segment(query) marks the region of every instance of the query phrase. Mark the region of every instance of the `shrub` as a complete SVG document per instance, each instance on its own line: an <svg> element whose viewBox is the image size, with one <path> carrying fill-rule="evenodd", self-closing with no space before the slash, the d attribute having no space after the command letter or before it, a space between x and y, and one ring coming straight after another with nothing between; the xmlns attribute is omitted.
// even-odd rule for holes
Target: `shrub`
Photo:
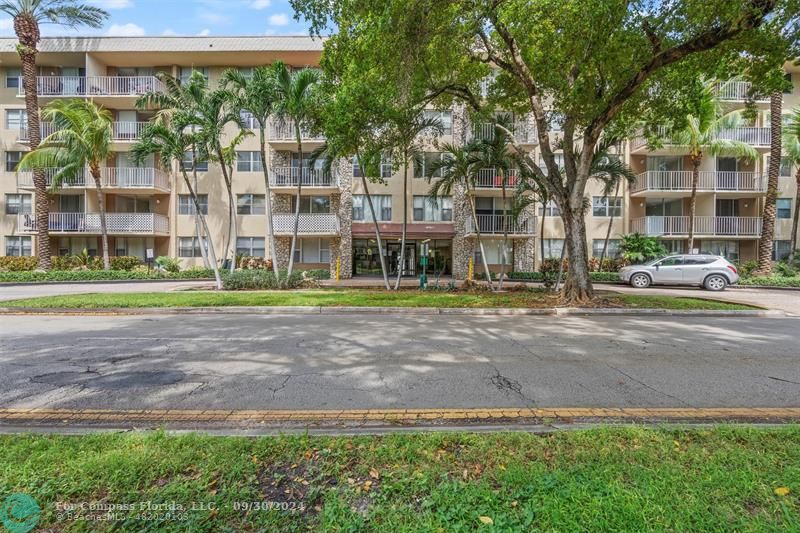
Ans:
<svg viewBox="0 0 800 533"><path fill-rule="evenodd" d="M753 260L737 264L737 269L742 277L746 277L751 276L752 272L756 270L758 266L758 261Z"/></svg>
<svg viewBox="0 0 800 533"><path fill-rule="evenodd" d="M303 272L306 278L309 278L319 280L326 280L331 278L330 271L326 269L311 269Z"/></svg>
<svg viewBox="0 0 800 533"><path fill-rule="evenodd" d="M620 282L619 274L616 272L591 272L590 275L592 282Z"/></svg>
<svg viewBox="0 0 800 533"><path fill-rule="evenodd" d="M130 271L142 263L138 257L130 256L119 256L110 258L110 265L112 270Z"/></svg>
<svg viewBox="0 0 800 533"><path fill-rule="evenodd" d="M0 271L20 272L23 271L31 271L36 269L38 262L38 257L32 257L6 256L0 256Z"/></svg>
<svg viewBox="0 0 800 533"><path fill-rule="evenodd" d="M623 257L632 263L641 263L667 255L667 249L660 243L656 237L643 235L638 233L631 233L633 234L623 235L621 246Z"/></svg>
<svg viewBox="0 0 800 533"><path fill-rule="evenodd" d="M531 281L543 281L543 276L541 272L512 272L508 275L510 280Z"/></svg>
<svg viewBox="0 0 800 533"><path fill-rule="evenodd" d="M178 259L173 257L165 256L160 256L156 258L155 263L162 269L167 272L176 273L180 271L180 263Z"/></svg>
<svg viewBox="0 0 800 533"><path fill-rule="evenodd" d="M271 260L261 257L239 256L237 259L237 267L241 269L261 269L270 270L273 268Z"/></svg>
<svg viewBox="0 0 800 533"><path fill-rule="evenodd" d="M739 282L740 285L745 286L759 286L782 287L800 287L800 276L789 277L774 275L773 276L761 277L742 277Z"/></svg>
<svg viewBox="0 0 800 533"><path fill-rule="evenodd" d="M296 288L300 286L303 280L302 272L294 272L291 277L287 280L285 271L281 273L280 280L277 279L272 271L261 269L253 270L237 270L232 273L225 273L222 278L224 290L267 290L289 288Z"/></svg>
<svg viewBox="0 0 800 533"><path fill-rule="evenodd" d="M596 257L591 257L589 261L590 271L595 272L617 272L621 268L630 262L624 258L604 258L601 266L600 259Z"/></svg>
<svg viewBox="0 0 800 533"><path fill-rule="evenodd" d="M142 280L177 279L206 279L213 278L213 271L209 269L193 269L175 273L171 273L155 270L148 271L140 265L131 271L115 270L88 270L84 269L63 271L53 270L48 272L34 271L0 272L0 282L55 282L78 281Z"/></svg>
<svg viewBox="0 0 800 533"><path fill-rule="evenodd" d="M797 271L794 267L784 262L779 262L775 264L775 273L781 276L788 277L793 277L797 275Z"/></svg>

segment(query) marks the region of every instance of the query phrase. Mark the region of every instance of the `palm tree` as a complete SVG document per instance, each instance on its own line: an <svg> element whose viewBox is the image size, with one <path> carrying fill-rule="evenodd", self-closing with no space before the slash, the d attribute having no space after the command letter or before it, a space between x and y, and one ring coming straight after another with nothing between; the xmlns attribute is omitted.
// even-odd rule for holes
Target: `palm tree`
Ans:
<svg viewBox="0 0 800 533"><path fill-rule="evenodd" d="M73 0L7 0L0 2L0 10L13 18L15 33L19 42L17 50L21 60L27 119L29 145L31 150L37 149L41 140L37 84L37 69L36 60L40 38L40 24L47 23L70 27L87 26L94 28L100 28L109 15L105 10ZM51 266L51 251L49 237L49 202L46 179L43 171L35 170L33 174L36 196L35 208L36 216L38 267L48 271Z"/></svg>
<svg viewBox="0 0 800 533"><path fill-rule="evenodd" d="M452 195L453 188L463 187L476 233L476 241L480 250L484 270L490 289L494 290L491 276L481 235L480 226L477 219L474 190L477 184L477 177L480 164L479 148L474 142L461 147L446 142L442 147L445 156L438 162L434 163L433 168L429 169L428 180L430 184L433 175L438 173L441 177L432 183L429 194L432 201L437 202L440 197Z"/></svg>
<svg viewBox="0 0 800 533"><path fill-rule="evenodd" d="M319 71L307 68L293 73L282 62L277 62L273 66L276 83L275 115L283 123L292 125L297 146L299 165L293 233L290 250L287 276L291 277L294 265L294 257L298 239L300 211L302 188L303 162L303 135L312 124L316 116L317 106L315 90L320 78Z"/></svg>
<svg viewBox="0 0 800 533"><path fill-rule="evenodd" d="M796 191L794 206L792 228L788 260L789 264L793 264L794 262L797 245L798 223L800 220L800 108L795 108L783 136L784 149L787 156L795 167Z"/></svg>
<svg viewBox="0 0 800 533"><path fill-rule="evenodd" d="M618 155L609 153L609 147L619 144L619 139L611 137L605 139L599 144L592 161L591 176L603 183L603 194L606 199L613 192L613 199L618 198L620 185L624 181L630 185L636 181L636 175L632 169L620 159ZM607 251L615 215L615 209L611 209L611 213L600 258L599 267L602 271L603 264Z"/></svg>
<svg viewBox="0 0 800 533"><path fill-rule="evenodd" d="M715 156L723 154L755 160L758 156L757 151L749 144L736 140L720 138L720 133L724 130L740 127L743 119L738 111L724 113L713 89L714 83L705 83L699 93L691 113L687 114L685 123L678 129L672 132L672 144L687 150L692 164L692 179L688 234L689 253L694 249L694 225L696 213L697 189L699 181L700 169L705 153Z"/></svg>
<svg viewBox="0 0 800 533"><path fill-rule="evenodd" d="M272 216L272 206L271 189L269 177L270 163L266 147L266 132L270 118L274 111L277 90L275 73L282 68L273 64L273 68L259 67L253 70L251 79L246 78L239 69L228 69L223 74L222 83L224 88L229 89L233 99L230 103L232 110L240 114L249 113L257 125L259 135L261 160L266 192L265 197L266 231L269 249L274 273L277 279L279 275Z"/></svg>
<svg viewBox="0 0 800 533"><path fill-rule="evenodd" d="M113 135L113 118L111 113L89 101L78 99L57 100L48 105L42 112L43 118L54 125L54 133L45 138L37 149L27 154L20 163L19 170L26 170L56 168L52 180L54 188L59 188L63 182L73 182L87 166L94 181L100 218L103 260L105 270L110 269L105 204L101 179L101 166L110 155Z"/></svg>
<svg viewBox="0 0 800 533"><path fill-rule="evenodd" d="M772 258L773 252L776 215L782 147L781 137L782 123L782 94L779 90L770 94L770 156L768 170L767 190L762 217L762 229L758 249L758 266L752 274L758 276L769 276L772 272Z"/></svg>
<svg viewBox="0 0 800 533"><path fill-rule="evenodd" d="M150 155L156 155L161 161L163 168L170 168L176 161L181 175L195 207L195 212L202 227L198 240L201 250L205 249L210 257L210 264L215 276L217 289L222 289L221 277L213 243L206 221L199 202L196 190L183 163L184 155L198 144L197 132L192 128L194 117L190 112L180 112L174 115L173 119L168 125L163 122L157 121L146 126L142 133L140 141L133 147L132 152L136 160L140 162Z"/></svg>

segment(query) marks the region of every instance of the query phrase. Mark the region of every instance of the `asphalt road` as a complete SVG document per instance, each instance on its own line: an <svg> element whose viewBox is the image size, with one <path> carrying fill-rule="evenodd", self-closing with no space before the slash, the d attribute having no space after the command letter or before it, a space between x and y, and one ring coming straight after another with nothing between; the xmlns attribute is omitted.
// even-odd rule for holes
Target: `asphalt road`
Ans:
<svg viewBox="0 0 800 533"><path fill-rule="evenodd" d="M800 318L771 318L402 316L361 314L355 315L254 316L246 315L166 316L2 316L0 322L0 407L232 409L338 409L450 407L800 407L800 346L797 341Z"/></svg>

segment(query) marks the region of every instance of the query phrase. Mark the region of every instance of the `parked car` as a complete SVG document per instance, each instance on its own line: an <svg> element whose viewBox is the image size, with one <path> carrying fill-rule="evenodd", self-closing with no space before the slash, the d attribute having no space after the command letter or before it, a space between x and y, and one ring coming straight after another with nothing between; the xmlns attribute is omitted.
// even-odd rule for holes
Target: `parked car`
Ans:
<svg viewBox="0 0 800 533"><path fill-rule="evenodd" d="M620 279L636 288L646 288L653 284L701 286L708 290L715 291L722 291L729 285L735 284L740 280L737 268L723 257L703 254L692 255L674 255L654 260L642 265L633 265L624 267L619 271Z"/></svg>

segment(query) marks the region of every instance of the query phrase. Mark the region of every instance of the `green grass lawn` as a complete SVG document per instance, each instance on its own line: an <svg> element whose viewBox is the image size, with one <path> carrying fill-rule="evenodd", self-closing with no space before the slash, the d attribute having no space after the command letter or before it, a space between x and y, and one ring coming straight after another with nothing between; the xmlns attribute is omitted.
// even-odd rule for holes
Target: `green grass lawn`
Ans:
<svg viewBox="0 0 800 533"><path fill-rule="evenodd" d="M0 499L13 492L33 496L42 510L40 528L88 530L117 528L126 531L284 531L288 530L343 531L471 531L479 528L512 531L547 530L570 531L797 531L800 526L800 427L772 429L722 427L715 429L602 429L558 433L542 436L518 433L482 434L408 434L377 437L287 437L258 439L188 435L173 438L162 433L77 436L0 436ZM138 518L135 511L122 511L116 523L58 521L55 502L181 504L180 522L151 514ZM77 511L84 519L93 512Z"/></svg>
<svg viewBox="0 0 800 533"><path fill-rule="evenodd" d="M86 294L34 298L2 302L1 306L48 308L108 308L222 306L371 306L466 308L494 308L498 307L527 308L552 307L558 305L557 297L538 290L518 290L497 294L486 291L476 292L426 292L414 290L389 291L362 289L322 289L318 290L217 292L197 291L158 293ZM739 310L752 308L744 305L692 298L601 293L596 305L602 307L658 308L674 309Z"/></svg>

